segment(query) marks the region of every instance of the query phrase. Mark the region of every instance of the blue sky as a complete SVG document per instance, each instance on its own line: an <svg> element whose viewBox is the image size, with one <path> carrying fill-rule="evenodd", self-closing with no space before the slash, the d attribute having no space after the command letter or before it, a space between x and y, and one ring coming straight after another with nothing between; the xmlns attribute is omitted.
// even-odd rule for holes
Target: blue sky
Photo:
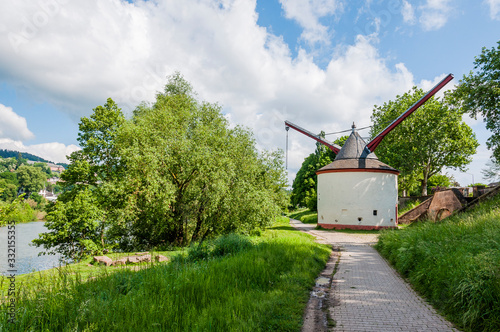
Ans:
<svg viewBox="0 0 500 332"><path fill-rule="evenodd" d="M379 105L410 89L414 84L427 90L448 73L455 74L455 80L446 88L452 88L464 74L473 69L474 56L479 55L482 47L494 47L500 38L500 0L467 1L463 0L373 0L359 1L335 0L212 0L130 1L108 0L45 0L41 1L1 1L0 6L0 147L27 151L57 162L65 161L65 156L78 148L77 136L79 117L90 115L94 107L104 104L108 97L113 98L128 116L141 101L152 101L156 92L162 89L168 75L179 71L191 82L201 99L221 104L232 125L241 124L253 128L259 148L271 149L285 148L285 134L283 122L286 118L316 133L322 130L330 132L348 129L354 120L359 127L370 125L372 105ZM484 144L489 135L482 121L463 118L476 133L481 144L467 173L446 170L462 184L481 181L481 171L490 155ZM314 142L301 134L290 132L289 179L293 179L304 158L314 150Z"/></svg>

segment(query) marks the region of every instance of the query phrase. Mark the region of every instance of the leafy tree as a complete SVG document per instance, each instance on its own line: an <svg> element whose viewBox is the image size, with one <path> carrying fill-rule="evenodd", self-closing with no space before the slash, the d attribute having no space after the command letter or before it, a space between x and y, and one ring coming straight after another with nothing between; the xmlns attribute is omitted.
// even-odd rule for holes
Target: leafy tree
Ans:
<svg viewBox="0 0 500 332"><path fill-rule="evenodd" d="M433 192L433 191L445 189L451 187L454 182L453 178L443 174L435 174L429 178L427 185L427 192Z"/></svg>
<svg viewBox="0 0 500 332"><path fill-rule="evenodd" d="M500 163L495 161L496 160L491 160L486 163L486 168L482 169L481 173L483 174L484 179L489 180L487 181L495 182L500 180Z"/></svg>
<svg viewBox="0 0 500 332"><path fill-rule="evenodd" d="M117 199L117 205L123 206L124 232L129 235L121 238L132 240L131 246L148 247L172 244L185 245L192 241L203 240L208 236L238 231L247 232L268 225L279 212L285 201L285 179L281 153L269 153L259 154L251 132L241 127L230 129L219 105L200 102L195 98L190 85L178 73L170 77L163 93L159 93L154 104L150 106L142 105L135 110L133 118L124 125L117 136L116 144L121 162L126 165L127 173L113 181L115 192L125 192L126 201Z"/></svg>
<svg viewBox="0 0 500 332"><path fill-rule="evenodd" d="M316 171L329 164L335 159L335 155L329 148L318 142L314 153L310 154L304 161L296 176L292 185L292 191L290 200L293 207L302 206L308 207L311 211L317 211L317 178ZM342 147L349 136L343 136L337 139L336 139L334 143ZM319 135L324 137L324 131Z"/></svg>
<svg viewBox="0 0 500 332"><path fill-rule="evenodd" d="M407 189L419 181L422 195L427 195L427 182L430 177L440 172L444 166L465 171L465 166L471 162L471 156L475 154L478 143L471 128L462 121L462 114L459 110L451 108L437 99L431 98L411 116L389 133L377 149L376 153L380 160L401 171L400 179L406 182L400 182L401 189ZM371 118L374 124L371 131L372 138L382 130L405 110L421 98L424 94L423 90L414 87L412 90L381 106L376 105Z"/></svg>
<svg viewBox="0 0 500 332"><path fill-rule="evenodd" d="M46 176L44 172L39 168L25 165L21 165L17 170L17 178L22 189L26 192L28 197L33 192L37 192L43 188L46 182Z"/></svg>
<svg viewBox="0 0 500 332"><path fill-rule="evenodd" d="M15 172L5 171L7 172L0 173L0 179L4 179L6 182L6 183L15 185L16 187L19 186L19 182L17 178L17 174Z"/></svg>
<svg viewBox="0 0 500 332"><path fill-rule="evenodd" d="M83 149L70 155L71 163L61 177L64 182L65 192L49 214L48 233L41 234L35 243L58 250L68 257L79 257L119 242L122 249L138 249L188 244L192 241L202 241L209 236L233 232L249 233L269 224L285 205L285 176L282 152L258 152L251 132L241 127L231 128L222 113L219 105L200 102L195 98L190 85L178 73L171 77L163 92L158 93L155 104L138 106L130 120L125 120L116 104L110 99L104 107L97 107L91 116L81 120L79 140ZM78 242L79 235L87 242ZM80 211L81 217L75 220Z"/></svg>
<svg viewBox="0 0 500 332"><path fill-rule="evenodd" d="M38 239L34 239L33 242L38 247L42 246L46 249L48 254L53 254L60 253L65 257L73 260L80 261L84 256L98 254L103 250L101 243L101 236L103 224L100 221L102 217L102 212L97 206L96 200L92 193L89 189L85 189L78 192L72 201L65 202L57 201L52 211L47 214L45 226L49 229L49 232L41 233Z"/></svg>
<svg viewBox="0 0 500 332"><path fill-rule="evenodd" d="M10 171L15 169L16 168L16 164L17 162L15 158L0 158L0 172L10 172Z"/></svg>
<svg viewBox="0 0 500 332"><path fill-rule="evenodd" d="M4 179L0 179L0 199L7 202L12 202L17 196L17 186L11 183Z"/></svg>
<svg viewBox="0 0 500 332"><path fill-rule="evenodd" d="M121 110L111 98L108 98L105 105L96 107L90 117L82 117L79 126L78 140L82 149L71 154L69 158L70 164L67 168L61 175L63 186L67 189L71 188L69 197L75 194L77 190L91 186L97 186L98 183L109 180L113 177L119 176L119 172L121 168L114 144L115 139L118 128L126 121ZM62 199L70 199L63 196Z"/></svg>
<svg viewBox="0 0 500 332"><path fill-rule="evenodd" d="M22 194L14 199L11 203L4 203L0 202L0 227L5 225L9 222L18 222L23 220L19 220L19 214L25 210L31 210L28 204L22 202L24 194ZM3 195L3 190L4 189L0 188L0 195Z"/></svg>
<svg viewBox="0 0 500 332"><path fill-rule="evenodd" d="M117 176L121 168L114 146L114 142L118 128L124 123L125 119L121 111L110 97L104 105L96 107L90 117L83 117L79 125L80 131L78 137L82 150L74 152L69 156L70 163L65 171L61 175L63 193L57 198L61 203L54 206L54 213L50 214L52 222L45 225L53 233L64 232L65 220L70 220L74 210L70 207L80 195L88 195L92 190L92 199L84 202L89 209L99 211L100 219L90 221L100 233L99 248L111 245L112 239L105 240L105 229L110 226L114 202L108 197L109 193L105 190L107 181ZM49 246L51 241L53 246L59 245L54 237L47 236L44 243ZM82 250L81 255L95 249L94 244L87 242L89 250ZM60 190L61 186L56 184L55 189ZM75 252L65 251L73 256ZM66 208L64 204L69 204L70 208ZM71 236L76 236L76 233Z"/></svg>
<svg viewBox="0 0 500 332"><path fill-rule="evenodd" d="M34 162L33 167L37 167L41 168L41 170L45 173L46 173L47 178L50 178L52 176L52 172L50 168L51 167L48 167L46 163L35 163Z"/></svg>
<svg viewBox="0 0 500 332"><path fill-rule="evenodd" d="M493 150L493 157L497 162L500 161L500 40L496 48L487 49L483 47L482 52L479 56L475 57L474 64L475 72L471 71L469 74L464 76L455 90L447 96L452 104L464 112L468 112L472 118L477 118L478 114L483 116L486 123L486 128L492 132L492 136L486 142L488 148Z"/></svg>

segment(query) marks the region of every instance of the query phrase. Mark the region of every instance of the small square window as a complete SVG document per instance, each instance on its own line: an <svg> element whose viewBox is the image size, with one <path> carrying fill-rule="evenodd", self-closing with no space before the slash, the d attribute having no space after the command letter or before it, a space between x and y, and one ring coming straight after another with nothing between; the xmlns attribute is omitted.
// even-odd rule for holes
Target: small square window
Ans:
<svg viewBox="0 0 500 332"><path fill-rule="evenodd" d="M377 216L378 211L377 210L373 210L373 215L376 216Z"/></svg>

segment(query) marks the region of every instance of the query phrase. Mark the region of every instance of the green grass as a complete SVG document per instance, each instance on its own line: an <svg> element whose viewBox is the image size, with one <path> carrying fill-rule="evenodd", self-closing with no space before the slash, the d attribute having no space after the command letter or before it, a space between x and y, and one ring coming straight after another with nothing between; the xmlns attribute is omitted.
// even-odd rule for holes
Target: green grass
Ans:
<svg viewBox="0 0 500 332"><path fill-rule="evenodd" d="M482 204L469 213L453 216L437 224L423 222L401 230L382 232L376 247L416 289L453 322L467 331L500 331L500 195L493 199Z"/></svg>
<svg viewBox="0 0 500 332"><path fill-rule="evenodd" d="M422 203L418 200L414 200L416 201L410 201L404 204L401 204L398 208L398 216L402 216L402 215L416 207Z"/></svg>
<svg viewBox="0 0 500 332"><path fill-rule="evenodd" d="M75 280L77 277L86 280L100 276L107 275L127 269L132 269L135 267L142 268L157 264L158 263L144 263L133 265L110 266L96 265L91 265L94 258L90 257L78 263L70 264L51 269L24 274L16 276L16 288L20 289L24 292L29 293L37 292L40 287L53 287L57 288L57 284L52 281L60 281L61 278ZM6 298L9 285L5 276L0 276L0 300ZM163 251L155 252L151 251L150 254L154 256L159 254L170 258L174 258L183 253L180 251ZM114 260L121 258L136 254L134 252L130 253L110 253L105 255Z"/></svg>
<svg viewBox="0 0 500 332"><path fill-rule="evenodd" d="M315 243L311 236L294 230L286 223L282 222L267 230L259 237L246 237L233 235L211 241L198 248L192 247L181 257L174 258L170 263L135 271L124 269L111 273L101 274L90 280L81 277L67 278L64 273L51 282L58 287L46 285L33 292L20 295L17 304L17 323L13 325L7 322L4 314L0 314L0 330L21 331L221 331L300 331L302 324L302 315L315 279L328 260L330 247ZM1 311L7 310L3 304Z"/></svg>
<svg viewBox="0 0 500 332"><path fill-rule="evenodd" d="M304 223L308 223L312 224L317 223L317 212L313 211L310 210L306 208L302 208L292 212L288 214L288 218L289 217L293 219L299 220Z"/></svg>

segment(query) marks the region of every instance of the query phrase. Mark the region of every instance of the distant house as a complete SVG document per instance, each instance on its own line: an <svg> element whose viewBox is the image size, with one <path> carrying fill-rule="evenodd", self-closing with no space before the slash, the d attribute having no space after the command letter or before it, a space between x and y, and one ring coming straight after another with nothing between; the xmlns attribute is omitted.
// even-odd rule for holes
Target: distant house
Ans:
<svg viewBox="0 0 500 332"><path fill-rule="evenodd" d="M37 193L49 201L56 201L58 196L58 194L54 194L53 192L44 189L40 190L39 193Z"/></svg>
<svg viewBox="0 0 500 332"><path fill-rule="evenodd" d="M47 178L47 182L48 182L55 185L56 184L58 183L56 182L60 182L60 179L57 177L52 177L48 179Z"/></svg>
<svg viewBox="0 0 500 332"><path fill-rule="evenodd" d="M58 172L60 173L66 169L62 166L51 163L48 163L47 165L53 173L54 172Z"/></svg>

